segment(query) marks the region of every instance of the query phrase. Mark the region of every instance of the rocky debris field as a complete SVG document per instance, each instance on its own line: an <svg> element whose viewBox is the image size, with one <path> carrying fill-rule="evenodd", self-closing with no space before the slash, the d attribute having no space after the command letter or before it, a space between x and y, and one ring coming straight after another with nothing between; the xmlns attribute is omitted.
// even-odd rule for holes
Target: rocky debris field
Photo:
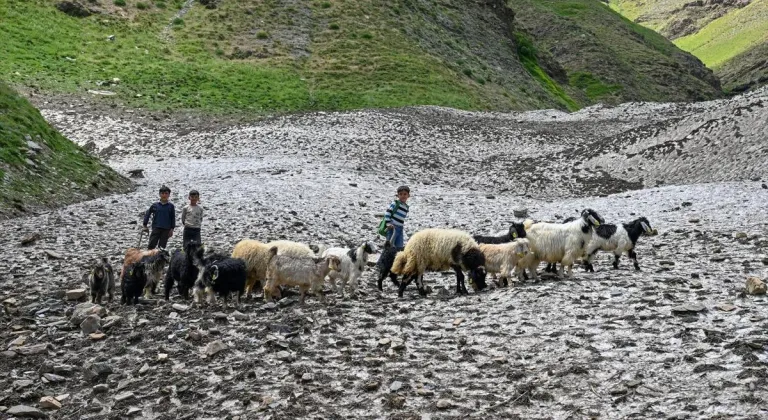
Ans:
<svg viewBox="0 0 768 420"><path fill-rule="evenodd" d="M67 136L104 157L119 172L143 169L135 192L92 200L37 215L0 222L5 237L0 246L0 344L0 417L189 419L194 418L558 418L765 418L768 414L768 300L745 292L747 277L768 277L766 98L765 90L729 100L695 104L628 104L615 108L590 108L574 114L546 111L515 114L485 114L433 108L307 114L267 118L237 125L186 125L133 113L95 109L88 112L77 102L44 105L43 114ZM660 235L640 238L637 251L642 270L636 273L625 256L618 271L611 268L611 255L599 254L593 274L576 267L574 279L528 282L457 297L453 273L430 273L425 278L433 293L421 299L412 286L401 300L390 283L379 293L371 270L365 274L359 293L343 299L327 290L327 306L310 297L302 307L293 293L276 303L247 299L238 308L196 307L175 297L167 304L159 296L133 307L85 304L85 268L96 256L107 256L118 270L125 248L137 245L139 214L156 198L159 185L169 185L179 213L188 189L199 189L205 210L203 241L227 253L239 239L288 239L329 246L381 241L373 230L399 183L412 186L407 232L429 227L455 227L475 233L504 230L522 208L535 220L558 220L592 207L609 222L624 222L646 215ZM180 247L180 229L169 246Z"/></svg>

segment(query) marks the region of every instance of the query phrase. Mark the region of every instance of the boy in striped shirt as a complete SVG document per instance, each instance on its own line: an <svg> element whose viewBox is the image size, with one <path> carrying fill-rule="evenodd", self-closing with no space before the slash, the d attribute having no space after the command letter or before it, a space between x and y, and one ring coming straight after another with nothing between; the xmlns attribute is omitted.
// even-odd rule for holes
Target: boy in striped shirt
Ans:
<svg viewBox="0 0 768 420"><path fill-rule="evenodd" d="M387 232L386 239L400 251L404 248L403 239L403 226L410 207L406 203L410 196L410 189L406 186L400 186L397 190L397 199L390 204L385 214L385 220L387 227Z"/></svg>

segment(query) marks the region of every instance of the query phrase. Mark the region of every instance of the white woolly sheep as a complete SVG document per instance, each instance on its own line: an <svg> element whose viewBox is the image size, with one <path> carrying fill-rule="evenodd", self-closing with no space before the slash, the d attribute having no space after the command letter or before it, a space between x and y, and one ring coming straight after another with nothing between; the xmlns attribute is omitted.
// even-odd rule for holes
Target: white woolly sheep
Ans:
<svg viewBox="0 0 768 420"><path fill-rule="evenodd" d="M271 242L266 244L255 240L244 239L236 244L231 254L232 258L239 258L244 260L246 265L247 278L245 291L247 296L250 297L253 290L262 288L263 284L266 279L267 266L271 257L270 248L274 246L278 248L278 254L282 255L311 256L315 255L308 246L300 243L289 241L280 240Z"/></svg>
<svg viewBox="0 0 768 420"><path fill-rule="evenodd" d="M595 229L595 233L586 248L585 269L588 271L595 272L592 263L592 259L599 250L614 252L614 260L613 265L614 269L618 269L619 260L622 253L627 252L629 258L633 260L635 270L641 270L634 249L639 238L642 235L652 236L654 232L648 219L644 217L640 217L632 222L618 225L610 224L604 224Z"/></svg>
<svg viewBox="0 0 768 420"><path fill-rule="evenodd" d="M338 271L333 271L329 272L328 277L334 292L338 292L336 285L336 280L341 280L340 293L343 297L346 285L349 281L351 290L350 293L355 293L358 286L358 281L366 267L368 256L374 252L372 246L366 242L354 249L344 248L328 248L323 252L322 257L326 257L332 255L338 257L340 261L340 265Z"/></svg>
<svg viewBox="0 0 768 420"><path fill-rule="evenodd" d="M532 253L526 257L524 263L528 268L534 280L537 279L537 269L540 262L556 263L561 262L559 276L562 277L567 266L567 277L572 277L573 273L572 269L573 263L584 255L585 249L591 238L594 228L600 226L603 222L602 217L592 209L586 209L581 212L581 217L571 222L562 224L558 223L535 223L525 222L527 232L526 237L529 241Z"/></svg>
<svg viewBox="0 0 768 420"><path fill-rule="evenodd" d="M415 279L420 295L426 295L426 289L423 283L423 275L425 271L443 271L453 268L457 277L457 294L467 294L462 270L468 271L471 285L475 291L485 289L486 283L485 258L477 243L468 233L459 230L447 229L427 229L415 233L408 242L403 251L397 253L391 272L403 276L399 288L398 295L402 297L406 286Z"/></svg>
<svg viewBox="0 0 768 420"><path fill-rule="evenodd" d="M518 264L530 251L529 241L526 239L518 239L511 242L499 244L480 244L479 247L485 257L485 268L487 273L492 274L500 273L500 281L502 285L508 286L508 278L512 272L522 281L523 277L524 267Z"/></svg>
<svg viewBox="0 0 768 420"><path fill-rule="evenodd" d="M274 246L270 248L270 257L266 274L267 280L263 290L265 302L269 302L273 293L278 286L298 286L301 294L300 301L303 305L306 292L310 290L324 303L325 299L322 291L324 280L329 271L339 269L340 262L338 257L330 255L326 257L318 257L283 255L279 255L278 247Z"/></svg>

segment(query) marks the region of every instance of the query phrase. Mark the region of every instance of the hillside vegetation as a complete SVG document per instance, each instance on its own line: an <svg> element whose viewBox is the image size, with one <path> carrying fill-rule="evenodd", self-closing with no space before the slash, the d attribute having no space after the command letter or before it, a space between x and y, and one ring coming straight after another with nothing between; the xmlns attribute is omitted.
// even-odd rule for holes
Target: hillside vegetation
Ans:
<svg viewBox="0 0 768 420"><path fill-rule="evenodd" d="M698 2L692 2L685 0L611 0L611 6L626 17L657 31L673 40L678 47L697 56L720 77L726 90L741 91L768 83L768 65L764 51L768 48L768 0L706 0Z"/></svg>
<svg viewBox="0 0 768 420"><path fill-rule="evenodd" d="M458 0L326 1L271 0L195 1L80 0L85 17L73 17L57 9L59 1L41 0L19 1L0 0L0 56L0 78L6 78L12 85L54 93L86 93L105 100L152 109L196 109L214 113L332 110L431 104L467 109L516 110L554 107L573 110L597 102L614 103L639 100L686 101L719 97L719 84L703 65L658 35L623 18L596 0L551 1L529 0L467 2Z"/></svg>
<svg viewBox="0 0 768 420"><path fill-rule="evenodd" d="M48 124L34 107L4 84L0 82L0 218L23 214L29 210L51 205L60 205L112 192L126 191L133 187L130 182L65 138Z"/></svg>

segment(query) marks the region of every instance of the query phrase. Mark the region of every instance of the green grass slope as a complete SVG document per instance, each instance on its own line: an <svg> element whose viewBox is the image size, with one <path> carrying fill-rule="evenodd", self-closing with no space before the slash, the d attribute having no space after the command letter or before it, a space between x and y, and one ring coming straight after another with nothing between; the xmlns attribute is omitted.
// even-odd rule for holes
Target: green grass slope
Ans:
<svg viewBox="0 0 768 420"><path fill-rule="evenodd" d="M718 97L720 93L719 80L693 56L680 50L658 33L632 22L616 13L603 3L589 0L512 0L508 3L516 13L515 20L520 28L528 32L541 50L545 50L561 65L568 77L569 85L579 88L592 100L599 99L609 103L631 100L658 101L677 101L700 100Z"/></svg>
<svg viewBox="0 0 768 420"><path fill-rule="evenodd" d="M457 0L395 0L388 2L369 0L284 0L194 1L188 9L182 0L150 1L78 0L95 13L85 18L71 17L56 9L57 0L0 0L0 77L15 85L56 93L102 92L127 105L152 109L195 109L211 113L329 110L433 104L466 109L518 110L552 107L575 109L599 101L614 103L629 100L694 100L718 96L718 86L699 63L656 35L620 17L596 0L552 1L525 0L473 2Z"/></svg>
<svg viewBox="0 0 768 420"><path fill-rule="evenodd" d="M43 207L60 205L109 193L129 190L133 186L130 182L65 138L48 124L34 107L4 84L0 82L0 217L20 215L27 211Z"/></svg>
<svg viewBox="0 0 768 420"><path fill-rule="evenodd" d="M626 17L647 27L658 31L675 42L678 47L695 55L720 78L725 89L729 91L738 91L766 84L764 45L768 42L768 0L751 0L747 2L704 2L698 3L685 0L610 0L611 7Z"/></svg>
<svg viewBox="0 0 768 420"><path fill-rule="evenodd" d="M695 33L678 39L675 42L679 47L696 55L709 67L716 69L735 57L768 40L768 0L756 0L743 8L732 10L727 14L711 22Z"/></svg>

